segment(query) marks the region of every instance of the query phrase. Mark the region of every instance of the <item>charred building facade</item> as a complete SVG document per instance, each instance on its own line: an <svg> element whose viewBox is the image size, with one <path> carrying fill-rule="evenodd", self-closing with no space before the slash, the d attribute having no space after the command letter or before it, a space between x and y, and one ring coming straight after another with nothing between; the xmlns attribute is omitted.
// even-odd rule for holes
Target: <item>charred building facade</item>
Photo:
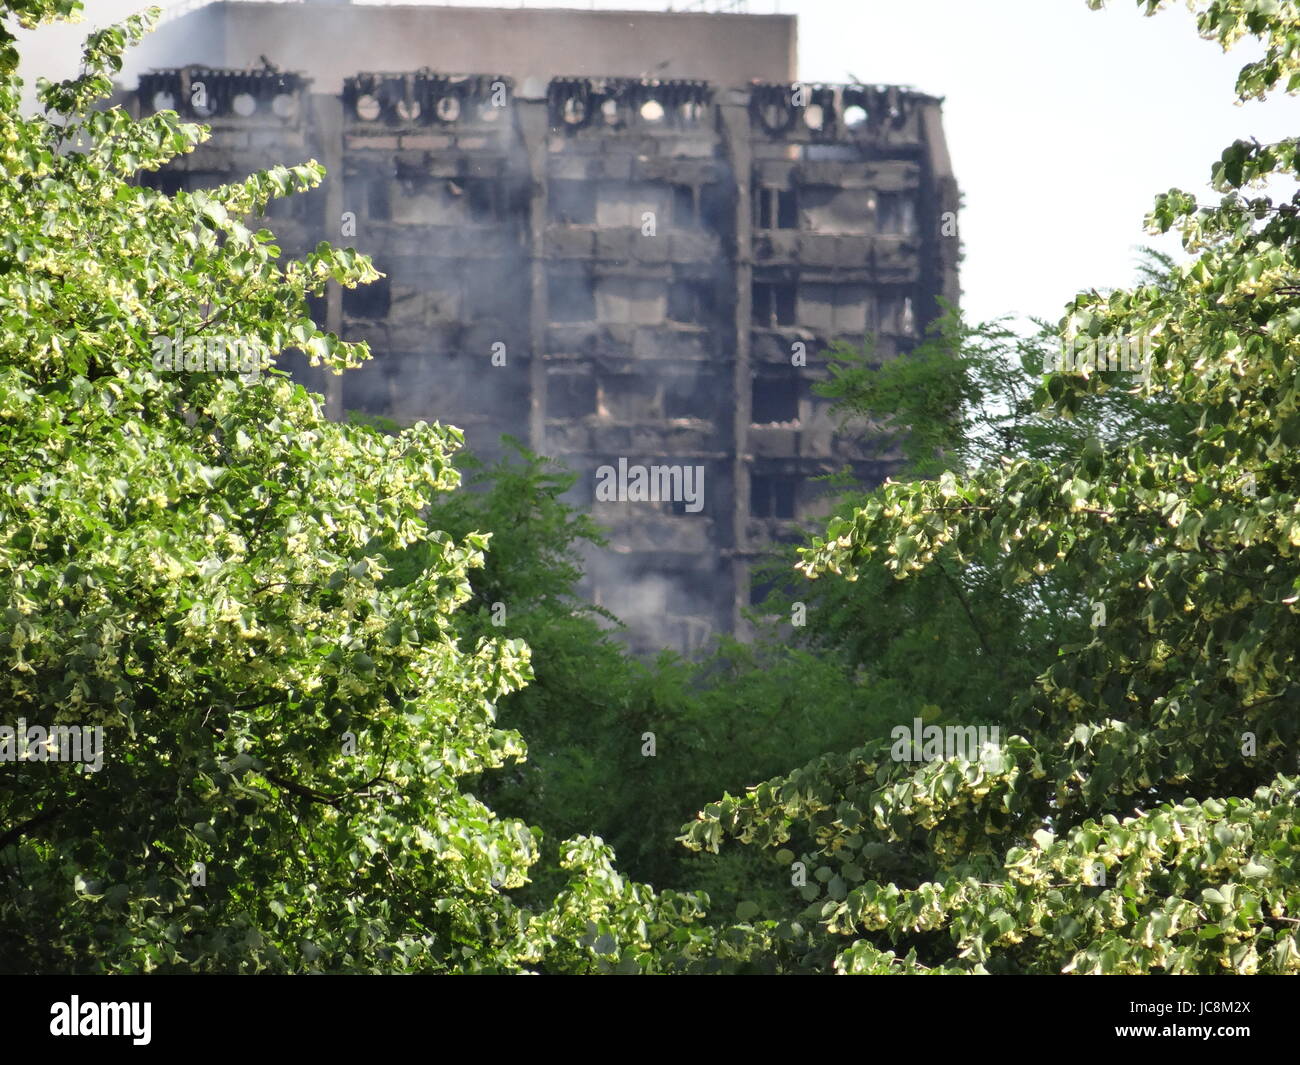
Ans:
<svg viewBox="0 0 1300 1065"><path fill-rule="evenodd" d="M213 128L211 141L150 179L168 189L207 187L269 165L317 158L330 173L322 189L277 203L269 223L289 255L326 240L365 251L387 277L364 289L331 289L319 310L323 325L347 339L367 339L376 358L342 377L300 370L336 417L350 410L459 425L471 450L490 458L507 432L580 474L575 495L610 532L611 548L588 557L588 593L630 624L633 647L694 651L715 631L742 631L755 559L825 507L814 478L849 466L863 485L879 483L895 466L861 427L841 426L813 391L832 341L870 342L881 359L906 355L945 300L957 302L956 187L944 144L939 100L898 86L800 84L794 77L794 19L783 17L219 3L172 22L129 100L139 113L170 107ZM395 33L410 69L344 72L338 57L307 55L311 18L323 12L362 19L349 33L368 42ZM448 73L448 26L468 19L496 25L474 37L478 70ZM229 24L222 33L182 33L192 18ZM250 60L243 37L267 54ZM274 20L259 34L247 20ZM738 34L754 46L737 54Z"/></svg>

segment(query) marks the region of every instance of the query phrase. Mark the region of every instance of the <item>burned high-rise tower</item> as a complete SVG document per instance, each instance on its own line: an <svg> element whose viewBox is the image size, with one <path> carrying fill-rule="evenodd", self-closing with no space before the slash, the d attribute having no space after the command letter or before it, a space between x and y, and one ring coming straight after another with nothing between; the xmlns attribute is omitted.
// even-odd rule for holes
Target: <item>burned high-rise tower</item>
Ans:
<svg viewBox="0 0 1300 1065"><path fill-rule="evenodd" d="M507 432L579 472L581 496L611 533L611 549L589 559L591 595L631 624L635 646L694 650L711 631L735 631L751 594L749 568L767 545L790 534L794 521L820 512L813 478L848 465L865 485L877 483L893 466L860 433L842 429L809 387L825 375L824 351L838 338L860 346L869 335L880 357L905 354L945 300L957 298L956 187L946 151L938 99L892 86L800 84L796 78L794 17L221 1L164 24L137 57L135 109L172 108L213 126L212 140L151 179L170 189L207 186L265 166L317 158L330 172L324 188L279 204L270 224L290 255L327 240L369 253L387 278L369 287L331 293L321 306L322 324L346 338L368 340L376 358L358 372L310 378L336 416L352 410L459 425L472 449L489 457ZM701 503L596 501L597 470L622 465L704 470Z"/></svg>

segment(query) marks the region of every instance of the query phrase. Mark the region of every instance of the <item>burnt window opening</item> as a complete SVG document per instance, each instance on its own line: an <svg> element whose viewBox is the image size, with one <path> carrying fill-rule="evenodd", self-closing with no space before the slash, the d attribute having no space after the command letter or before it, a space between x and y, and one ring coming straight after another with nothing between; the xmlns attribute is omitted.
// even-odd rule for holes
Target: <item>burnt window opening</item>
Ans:
<svg viewBox="0 0 1300 1065"><path fill-rule="evenodd" d="M667 419L693 419L712 421L718 415L713 406L717 395L716 383L709 379L692 376L681 376L668 379L663 395L663 413Z"/></svg>
<svg viewBox="0 0 1300 1065"><path fill-rule="evenodd" d="M793 283L783 282L754 282L752 290L752 315L754 323L758 326L772 328L795 324L796 287Z"/></svg>
<svg viewBox="0 0 1300 1065"><path fill-rule="evenodd" d="M699 219L696 190L694 186L682 185L672 185L673 203L673 225L679 228L694 228L698 223Z"/></svg>
<svg viewBox="0 0 1300 1065"><path fill-rule="evenodd" d="M548 278L548 301L550 322L558 323L593 322L596 316L594 280L589 276L553 275Z"/></svg>
<svg viewBox="0 0 1300 1065"><path fill-rule="evenodd" d="M775 592L776 600L770 605L774 608L769 613L777 614L788 613L788 603L801 597L801 591L797 584L791 582L783 570L779 571L768 565L755 565L749 570L749 602L751 607L764 607ZM801 540L782 536L775 536L774 542L796 546L801 544Z"/></svg>
<svg viewBox="0 0 1300 1065"><path fill-rule="evenodd" d="M368 415L391 416L394 393L391 374L381 364L373 362L353 373L346 375L342 383L343 403L345 409Z"/></svg>
<svg viewBox="0 0 1300 1065"><path fill-rule="evenodd" d="M511 183L501 186L499 205L502 222L512 222L517 225L527 225L531 206L529 190L517 183Z"/></svg>
<svg viewBox="0 0 1300 1065"><path fill-rule="evenodd" d="M597 196L596 183L588 181L561 179L549 182L547 190L548 198L548 217L551 223L581 225L595 224Z"/></svg>
<svg viewBox="0 0 1300 1065"><path fill-rule="evenodd" d="M750 513L754 518L794 519L795 514L796 479L792 477L763 475L751 473L750 482Z"/></svg>
<svg viewBox="0 0 1300 1065"><path fill-rule="evenodd" d="M391 304L390 278L382 277L373 282L342 290L342 304L343 314L348 317L363 319L382 319L388 315Z"/></svg>
<svg viewBox="0 0 1300 1065"><path fill-rule="evenodd" d="M480 224L490 224L498 219L496 187L496 182L488 179L476 178L448 179L447 190L453 198L459 199L463 197L467 208L470 222Z"/></svg>
<svg viewBox="0 0 1300 1065"><path fill-rule="evenodd" d="M595 378L590 374L565 373L549 375L547 379L547 417L577 419L595 414L597 409L597 388Z"/></svg>
<svg viewBox="0 0 1300 1065"><path fill-rule="evenodd" d="M707 324L714 317L716 304L714 288L711 282L699 281L676 281L670 283L668 290L667 311L667 318L671 321L684 324Z"/></svg>
<svg viewBox="0 0 1300 1065"><path fill-rule="evenodd" d="M141 174L140 181L141 186L161 193L170 197L185 188L185 172L159 170L157 171L148 171Z"/></svg>
<svg viewBox="0 0 1300 1065"><path fill-rule="evenodd" d="M212 190L233 181L233 176L223 171L190 171L161 170L142 173L140 177L140 185L171 196L182 191Z"/></svg>
<svg viewBox="0 0 1300 1065"><path fill-rule="evenodd" d="M916 334L915 312L912 298L908 295L897 293L889 293L880 298L878 329L880 333L913 338Z"/></svg>
<svg viewBox="0 0 1300 1065"><path fill-rule="evenodd" d="M466 322L500 322L516 314L519 307L527 305L527 281L518 269L505 268L497 262L486 260L462 264L463 280L461 314Z"/></svg>
<svg viewBox="0 0 1300 1065"><path fill-rule="evenodd" d="M391 214L389 181L383 178L375 178L367 181L367 215L371 220L386 221L390 220Z"/></svg>
<svg viewBox="0 0 1300 1065"><path fill-rule="evenodd" d="M301 200L301 194L290 196L271 198L264 207L263 216L271 219L292 220L300 216Z"/></svg>
<svg viewBox="0 0 1300 1065"><path fill-rule="evenodd" d="M883 192L876 195L876 226L878 234L911 236L916 234L916 206L914 197L911 193L891 192Z"/></svg>
<svg viewBox="0 0 1300 1065"><path fill-rule="evenodd" d="M294 216L301 224L319 229L324 228L328 199L327 191L323 185L294 195L288 199L296 204Z"/></svg>
<svg viewBox="0 0 1300 1065"><path fill-rule="evenodd" d="M798 394L796 381L760 378L754 378L752 386L751 405L751 423L761 425L766 424L794 422L798 420Z"/></svg>
<svg viewBox="0 0 1300 1065"><path fill-rule="evenodd" d="M775 229L798 229L798 219L796 195L794 189L784 189L760 187L755 191L755 228L766 230Z"/></svg>
<svg viewBox="0 0 1300 1065"><path fill-rule="evenodd" d="M724 188L719 182L700 187L698 201L698 217L701 228L713 233L730 234L734 227L734 206L729 189Z"/></svg>
<svg viewBox="0 0 1300 1065"><path fill-rule="evenodd" d="M762 606L777 587L777 582L773 579L760 580L751 575L749 593L749 606L754 607Z"/></svg>
<svg viewBox="0 0 1300 1065"><path fill-rule="evenodd" d="M321 327L325 327L327 316L327 298L323 295L307 295L306 300L307 311L309 316L315 324Z"/></svg>

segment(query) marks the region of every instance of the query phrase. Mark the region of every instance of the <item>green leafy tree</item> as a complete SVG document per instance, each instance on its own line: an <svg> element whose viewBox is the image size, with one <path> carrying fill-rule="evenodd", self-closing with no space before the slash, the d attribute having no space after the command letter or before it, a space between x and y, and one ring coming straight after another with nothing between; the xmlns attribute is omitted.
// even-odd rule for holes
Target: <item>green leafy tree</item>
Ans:
<svg viewBox="0 0 1300 1065"><path fill-rule="evenodd" d="M1021 697L992 719L1006 736L996 757L980 761L941 758L917 765L894 760L887 740L824 759L711 806L686 831L691 846L712 850L727 836L772 849L811 837L812 849L778 851L776 876L800 860L808 870L807 919L839 945L834 967L841 972L1283 973L1300 971L1296 743L1300 729L1296 602L1300 600L1297 383L1300 379L1300 197L1275 202L1259 185L1265 178L1296 176L1297 140L1271 144L1240 141L1226 149L1212 176L1222 200L1208 207L1178 189L1159 197L1149 221L1158 232L1178 229L1191 258L1126 291L1080 293L1058 328L1062 337L1150 337L1152 373L1136 381L1114 372L1048 373L1034 396L1048 433L1095 417L1122 387L1163 408L1166 428L1153 435L1089 435L1045 458L1034 449L912 483L889 485L850 513L838 516L801 556L806 576L823 579L884 572L906 585L949 565L985 567L1011 589L1031 589L1048 577L1086 611L1060 620L1065 640ZM1258 38L1264 55L1243 68L1236 87L1241 99L1300 89L1300 6L1292 0L1194 0L1198 31L1227 48L1243 37ZM1165 5L1141 0L1148 14Z"/></svg>
<svg viewBox="0 0 1300 1065"><path fill-rule="evenodd" d="M523 909L516 899L539 855L539 831L496 814L462 783L525 757L519 733L497 726L495 704L529 677L527 650L519 640L482 638L463 646L457 618L488 540L472 533L457 540L421 517L428 500L455 487L458 431L420 423L393 435L325 420L321 402L273 367L276 355L293 348L340 372L369 354L315 327L305 302L330 280L351 286L378 276L364 256L322 245L300 262L283 262L270 234L245 224L272 200L318 184L319 165L272 169L211 191L160 195L134 180L201 142L207 132L164 111L135 122L119 108L99 109L124 47L144 34L156 12L89 35L79 77L39 86L44 115L21 116L12 29L68 14L77 6L61 0L7 0L0 8L0 584L0 726L103 728L103 765L48 759L0 762L0 969L25 972L492 971L652 971L719 965L732 949L699 928L699 898L657 894L618 875L602 842L575 838L562 848L563 890L544 906ZM261 376L156 367L162 338L257 352ZM416 581L385 581L392 553L418 545L425 563Z"/></svg>
<svg viewBox="0 0 1300 1065"><path fill-rule="evenodd" d="M851 676L807 651L774 644L757 651L730 639L697 663L667 653L648 663L630 656L619 639L616 619L584 602L579 592L582 552L605 539L588 515L566 500L575 475L507 439L507 457L489 467L462 453L467 491L439 495L430 502L428 521L458 539L479 531L492 535L484 565L469 575L471 594L458 611L460 638L467 648L481 639L506 636L525 641L532 651L533 679L500 701L500 721L529 737L529 760L474 780L474 792L498 810L544 828L542 871L528 890L528 898L546 898L561 882L552 841L576 834L596 834L614 846L621 869L659 887L705 889L722 929L754 892L755 877L763 871L752 854L698 857L683 850L676 839L682 822L716 794L719 785L742 788L828 749L850 749L861 735L862 719ZM437 559L419 545L394 553L388 583L410 583ZM646 733L654 733L654 755L647 754Z"/></svg>

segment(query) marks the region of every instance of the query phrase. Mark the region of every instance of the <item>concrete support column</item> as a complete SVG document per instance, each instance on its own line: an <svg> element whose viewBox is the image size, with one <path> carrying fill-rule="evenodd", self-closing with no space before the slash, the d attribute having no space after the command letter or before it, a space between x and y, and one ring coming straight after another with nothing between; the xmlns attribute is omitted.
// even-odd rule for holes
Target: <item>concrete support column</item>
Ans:
<svg viewBox="0 0 1300 1065"><path fill-rule="evenodd" d="M737 91L719 106L719 118L724 149L731 163L735 185L734 247L733 252L735 294L734 353L732 380L734 406L729 443L733 486L730 528L732 581L733 587L732 630L736 631L741 622L741 611L748 603L747 529L750 491L749 476L748 430L751 419L751 336L753 261L752 246L752 155L750 147L750 118L747 93ZM724 520L720 514L717 519L720 528Z"/></svg>

